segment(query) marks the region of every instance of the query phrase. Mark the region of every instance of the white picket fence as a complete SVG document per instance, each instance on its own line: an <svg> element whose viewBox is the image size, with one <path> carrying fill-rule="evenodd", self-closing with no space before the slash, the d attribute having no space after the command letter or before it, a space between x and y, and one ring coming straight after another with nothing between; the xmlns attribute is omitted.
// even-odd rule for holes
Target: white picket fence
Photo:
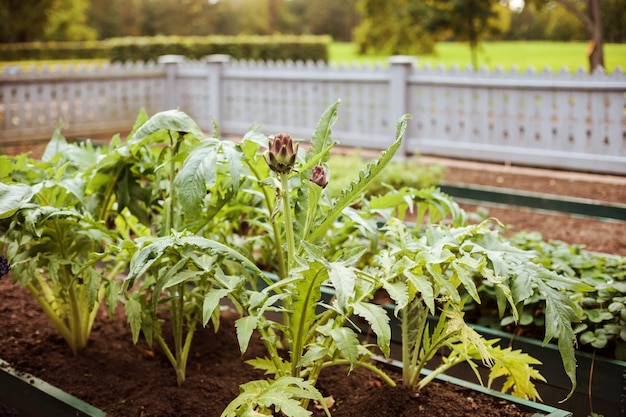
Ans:
<svg viewBox="0 0 626 417"><path fill-rule="evenodd" d="M396 120L405 114L412 114L404 142L404 152L534 166L626 175L626 77L619 68L609 75L599 70L591 76L581 69L577 72L495 71L419 66L410 57L391 57L387 65L365 66L294 62L264 62L234 61L218 54L202 61L188 62L177 56L163 56L158 63L57 68L24 71L8 66L0 77L0 144L49 138L60 119L66 137L85 137L129 131L140 109L145 108L149 114L171 108L179 108L193 117L209 135L216 122L223 136L242 136L252 125L259 125L265 134L285 132L304 139L310 136L319 117L327 106L340 99L339 118L333 130L334 138L345 146L384 149L393 141Z"/></svg>

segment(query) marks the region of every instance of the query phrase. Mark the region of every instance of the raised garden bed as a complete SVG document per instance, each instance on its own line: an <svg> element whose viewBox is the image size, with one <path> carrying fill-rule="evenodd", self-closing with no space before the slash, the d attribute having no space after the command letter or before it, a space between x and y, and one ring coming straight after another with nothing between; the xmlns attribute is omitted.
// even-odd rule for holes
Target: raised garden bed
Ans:
<svg viewBox="0 0 626 417"><path fill-rule="evenodd" d="M48 393L37 392L45 383L30 384L32 377L27 376L24 387L16 392L0 387L0 403L11 405L23 414L14 417L41 416L104 416L97 409L77 400L75 396L86 398L109 416L194 416L203 415L218 416L222 409L237 393L237 382L259 374L242 360L262 354L262 348L255 344L243 358L239 354L231 317L225 316L219 334L215 335L210 328L201 330L193 350L188 378L183 387L176 387L175 377L163 354L157 349L150 351L142 340L136 348L132 343L130 331L125 324L123 314L119 314L112 323L102 313L97 320L92 342L83 355L75 358L49 325L43 315L38 313L23 321L12 318L12 330L0 329L0 334L9 345L0 348L3 356L11 356L10 362L40 375L60 389L52 388L54 392L66 391L58 397L72 399L64 409L55 408L53 413L46 410ZM417 411L421 403L436 416L460 416L475 415L486 407L491 407L485 397L471 393L481 392L494 399L499 410L490 415L567 417L572 414L557 407L525 401L452 378L444 377L439 380L457 386L451 392L439 394L440 384L427 389L416 399L400 388L388 388L368 372L358 368L347 378L347 368L329 375L320 382L325 395L332 395L337 404L332 411L334 417L363 416L363 410L373 409L381 404L400 406L405 402L413 405L419 416L427 415ZM24 308L38 309L23 290L6 282L0 284L0 288L6 297L0 317L5 322ZM357 414L348 414L350 400L344 396L352 390L360 395ZM0 373L0 381L5 380L4 373L10 376L13 385L13 372L4 367ZM520 412L502 408L504 403L517 405ZM457 406L451 405L455 398L460 398L464 403ZM68 407L74 407L77 414L64 414ZM28 407L36 407L35 412L29 414ZM385 395L394 395L393 399L385 400ZM314 410L317 417L324 414ZM52 407L59 400L52 400ZM48 353L42 358L41 351Z"/></svg>
<svg viewBox="0 0 626 417"><path fill-rule="evenodd" d="M17 371L6 362L0 359L0 416L5 415L19 417L37 417L44 416L67 417L104 417L107 413L92 406L48 383L28 373Z"/></svg>
<svg viewBox="0 0 626 417"><path fill-rule="evenodd" d="M160 406L170 407L172 415L186 415L180 409L184 402L205 406L208 402L223 410L229 398L237 397L230 410L254 409L268 416L290 406L290 415L303 415L310 398L325 404L322 394L343 400L329 404L339 415L354 409L360 415L383 403L395 409L378 415L397 415L401 395L421 416L430 406L429 376L421 378L421 365L446 346L452 349L448 358L492 361L504 372L514 392L526 398L537 398L530 379L536 378L532 359L506 349L493 348L463 322L462 303L457 287L476 293L472 273L479 272L484 278L495 278L497 289L514 294L516 305L532 294L497 278L504 269L513 282L518 277L514 269L532 272L520 278L534 285L550 302L564 305L569 301L561 290L577 284L551 281L546 270L531 261L530 253L510 251L497 232L484 223L478 226L464 225L464 215L454 203L434 189L400 189L376 201L364 201L363 206L399 212L408 199L418 201L420 213L428 211L435 223L450 213L453 223L425 225L422 236L405 233L400 219L390 219L387 230L389 245L377 257L363 258L361 237L371 235L354 233L354 224L369 229L365 217L352 207L367 185L388 163L399 148L408 118L398 121L396 139L388 151L366 166L346 191L332 201L323 191L329 181L321 164L332 146L329 134L338 102L326 111L311 140L311 153L298 157L290 135L279 134L271 139L253 131L239 145L203 137L200 128L181 111L163 112L144 122L125 145L112 140L113 149L97 156L89 145L70 147L57 136L46 151L46 161L30 165L43 168L39 172L16 164L13 178L21 178L23 171L33 184L4 184L3 245L21 284L27 285L76 356L70 368L77 370L76 362L89 355L84 371L76 371L92 379L96 360L102 355L106 372L95 381L100 385L108 374L131 382L133 389L120 389L120 379L109 381L97 395L105 395L108 410L121 417L134 400L143 401L156 389L140 379L139 360L149 361L160 353L174 369L167 367L169 378L151 375L150 380L159 384L171 377L173 370L178 387L160 393ZM368 357L347 319L352 313L366 319L376 336L377 346L387 355L391 336L384 308L371 300L375 293L383 287L403 309L403 346L415 359L410 367L406 361L402 381L412 388L390 390L394 401L381 401L382 381L394 383L364 360ZM133 336L118 345L133 354L124 361L111 347L112 337L89 347L93 306L102 296L110 310L118 301L121 292ZM349 365L374 373L357 379L370 385L339 394L339 386L348 384L344 369L338 386L325 383L327 369ZM546 312L560 336L573 341L569 320L576 314ZM244 315L229 325L220 319L219 302L228 297ZM451 406L449 400L436 399L450 416L450 409L473 414L484 406L463 397L459 406ZM237 347L255 359L256 373L228 370L228 366L241 361ZM428 311L435 313L435 302L444 304L441 325L431 331L425 324ZM266 277L259 267L276 270L281 278L261 291L257 289L257 279ZM332 305L318 304L320 288L329 281L336 291ZM71 393L97 406L93 385L81 384L80 389ZM66 376L67 358L58 362L50 377ZM63 166L55 176L60 181L37 181L37 175L47 178L54 167ZM218 338L198 324L221 324ZM216 386L233 378L227 395L221 392L218 399ZM37 372L52 366L49 348L44 349L46 361ZM159 349L140 343L140 336L157 341ZM153 403L142 402L138 413L148 415ZM348 405L350 394L365 393L356 404ZM41 341L36 329L32 350L39 350ZM349 241L339 254L331 252L342 244L335 239ZM256 338L264 348L251 349L249 342ZM192 338L208 338L198 350ZM195 385L201 390L192 398L188 388ZM7 339L20 342L21 334L9 334ZM77 156L88 155L95 162L87 167L85 159ZM169 318L171 328L156 324ZM268 314L281 312L282 322ZM316 305L325 308L323 315L315 312ZM67 156L72 167L60 163ZM12 360L21 361L22 350ZM274 380L258 373L275 375Z"/></svg>

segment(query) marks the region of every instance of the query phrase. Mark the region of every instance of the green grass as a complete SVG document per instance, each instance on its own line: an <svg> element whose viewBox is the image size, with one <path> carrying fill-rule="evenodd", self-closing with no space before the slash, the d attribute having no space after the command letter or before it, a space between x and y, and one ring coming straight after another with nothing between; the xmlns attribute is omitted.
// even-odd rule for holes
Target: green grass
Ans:
<svg viewBox="0 0 626 417"><path fill-rule="evenodd" d="M41 60L19 61L0 61L0 72L2 72L6 66L19 66L25 71L26 71L33 67L37 69L40 69L45 66L50 67L55 67L57 66L64 69L71 65L75 66L84 65L87 67L100 66L107 62L107 60L101 59L79 59L75 60Z"/></svg>
<svg viewBox="0 0 626 417"><path fill-rule="evenodd" d="M586 51L588 46L586 42L512 41L508 42L487 42L483 43L479 52L479 65L485 65L491 69L500 66L509 71L514 65L523 72L531 66L540 72L545 67L549 67L553 71L558 71L565 66L571 71L575 71L582 67L586 71L588 65ZM416 56L418 65L430 64L437 65L441 63L448 67L455 64L463 68L470 64L470 51L467 43L451 42L437 44L436 54L430 55ZM374 54L358 55L357 45L353 43L331 43L329 50L330 60L336 63L346 62L350 64L354 62L359 64L380 62L386 66L387 56ZM626 44L605 44L605 61L607 72L613 72L617 66L626 72ZM91 65L96 64L102 64L104 60L84 60L70 61L32 61L0 62L0 72L6 65L17 65L26 68L31 66L40 67L44 65L56 65L65 66L70 63Z"/></svg>
<svg viewBox="0 0 626 417"><path fill-rule="evenodd" d="M508 71L514 66L523 71L532 66L538 71L548 66L553 72L565 67L574 72L581 67L586 71L588 66L586 51L588 46L586 42L509 41L511 42L484 42L479 52L479 66L486 66L491 69L500 66ZM471 60L468 43L450 42L436 44L436 54L430 55L416 56L418 65L423 65L427 63L434 65L441 63L448 67L455 64L463 68L470 64ZM330 60L336 63L346 62L351 63L355 62L359 64L381 62L386 64L387 56L371 54L365 55L358 55L357 45L353 43L333 43L329 49ZM626 70L626 44L604 44L605 64L608 72L613 72L618 65L622 70Z"/></svg>

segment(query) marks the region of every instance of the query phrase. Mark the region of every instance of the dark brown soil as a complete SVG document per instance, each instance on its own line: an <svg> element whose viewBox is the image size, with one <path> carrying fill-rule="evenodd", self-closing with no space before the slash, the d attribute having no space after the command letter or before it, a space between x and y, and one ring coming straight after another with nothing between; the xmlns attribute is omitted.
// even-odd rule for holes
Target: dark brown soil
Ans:
<svg viewBox="0 0 626 417"><path fill-rule="evenodd" d="M264 350L257 344L252 344L246 356L240 356L231 315L224 315L217 336L212 329L201 329L195 337L184 387L177 387L173 370L162 353L157 349L152 350L141 341L134 347L121 307L112 323L103 312L97 319L89 346L78 357L74 357L26 291L13 284L5 277L0 284L0 357L19 370L28 372L97 407L116 417L176 417L219 416L224 408L239 393L239 385L250 380L264 378L263 374L252 369L244 360L257 356L264 356ZM409 417L522 416L527 415L510 403L474 393L466 389L447 385L432 384L416 395L406 389L388 387L366 370L356 369L347 377L347 369L324 370L318 387L324 396L332 396L335 402L332 412L334 417L359 417L366 416L389 417ZM314 409L314 416L323 416L322 412Z"/></svg>

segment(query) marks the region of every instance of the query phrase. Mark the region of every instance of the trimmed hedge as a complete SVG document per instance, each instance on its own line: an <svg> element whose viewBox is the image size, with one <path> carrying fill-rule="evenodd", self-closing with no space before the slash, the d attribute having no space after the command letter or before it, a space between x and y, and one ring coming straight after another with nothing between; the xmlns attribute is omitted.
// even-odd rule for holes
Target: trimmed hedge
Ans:
<svg viewBox="0 0 626 417"><path fill-rule="evenodd" d="M189 37L170 36L114 38L102 41L68 42L39 42L12 44L0 44L0 55L3 61L77 59L107 59L113 62L156 61L159 56L172 54L185 56L190 59L199 59L210 54L226 54L238 59L265 60L299 60L328 61L328 46L333 40L327 36L305 36L277 35L275 36L223 36Z"/></svg>

